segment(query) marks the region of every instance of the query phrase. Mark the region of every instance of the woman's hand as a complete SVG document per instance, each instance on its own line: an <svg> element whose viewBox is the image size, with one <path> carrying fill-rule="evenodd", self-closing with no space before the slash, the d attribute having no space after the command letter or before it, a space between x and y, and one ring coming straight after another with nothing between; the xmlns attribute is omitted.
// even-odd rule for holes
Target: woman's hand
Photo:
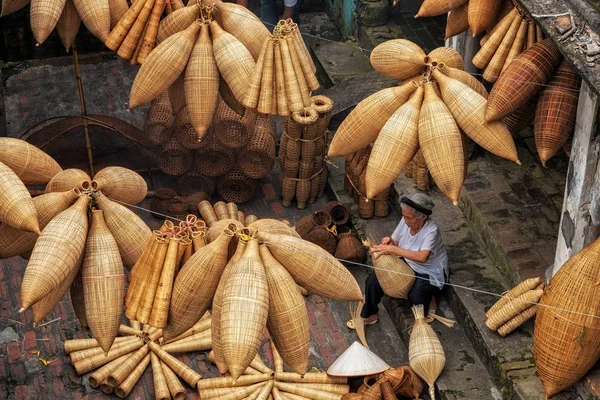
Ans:
<svg viewBox="0 0 600 400"><path fill-rule="evenodd" d="M397 242L390 237L384 237L381 241L381 245L392 245L397 246L398 244Z"/></svg>
<svg viewBox="0 0 600 400"><path fill-rule="evenodd" d="M395 245L388 245L380 244L382 245L378 245L374 246L371 250L371 253L376 253L378 257L382 255L397 255L398 249L399 248Z"/></svg>

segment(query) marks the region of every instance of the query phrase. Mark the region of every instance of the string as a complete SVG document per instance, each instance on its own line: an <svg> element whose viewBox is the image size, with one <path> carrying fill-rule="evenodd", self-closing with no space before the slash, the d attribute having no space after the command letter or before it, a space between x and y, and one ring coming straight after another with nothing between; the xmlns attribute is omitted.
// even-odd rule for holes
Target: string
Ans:
<svg viewBox="0 0 600 400"><path fill-rule="evenodd" d="M358 46L354 46L341 42L314 35L300 32L300 29L296 28L302 36L313 38L319 40L326 42L334 43L339 45L343 45L357 49L365 53L369 54L373 51ZM502 78L508 81L523 83L526 83L543 87L550 88L557 88L561 89L575 92L579 92L581 89L574 89L566 88L554 85L550 85L531 81L516 79L512 79L504 77ZM254 20L254 18L249 17L244 13L240 13L234 10L229 11L249 20ZM422 65L422 64L411 60L399 58L398 61L401 61L413 64ZM472 72L464 71L470 75L484 77L484 74ZM262 22L268 26L274 27L278 26L266 22ZM492 76L492 78L498 78L501 76Z"/></svg>

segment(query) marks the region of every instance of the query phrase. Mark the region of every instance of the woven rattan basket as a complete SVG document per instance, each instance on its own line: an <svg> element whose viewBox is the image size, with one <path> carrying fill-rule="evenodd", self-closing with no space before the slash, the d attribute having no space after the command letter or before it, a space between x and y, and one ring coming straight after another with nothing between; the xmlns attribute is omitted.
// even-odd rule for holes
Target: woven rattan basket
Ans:
<svg viewBox="0 0 600 400"><path fill-rule="evenodd" d="M217 177L225 174L235 165L236 157L233 150L225 146L218 141L213 139L202 148L196 151L194 166L195 171L209 177Z"/></svg>
<svg viewBox="0 0 600 400"><path fill-rule="evenodd" d="M160 152L157 155L157 165L165 174L178 176L184 174L192 168L193 164L193 154L192 150L185 148L179 141L172 137L162 148Z"/></svg>
<svg viewBox="0 0 600 400"><path fill-rule="evenodd" d="M275 140L273 132L274 130L274 122L272 118L258 117L255 129L249 142L245 149L241 152L238 158L238 165L245 175L251 178L256 179L263 178L272 170L275 163Z"/></svg>
<svg viewBox="0 0 600 400"><path fill-rule="evenodd" d="M190 115L186 106L181 110L176 117L173 130L174 130L174 135L186 148L193 149L198 149L206 145L208 136L211 134L210 129L200 141L192 124Z"/></svg>
<svg viewBox="0 0 600 400"><path fill-rule="evenodd" d="M322 227L315 227L305 236L305 240L316 244L331 254L335 253L337 245L337 242L334 235L328 230Z"/></svg>
<svg viewBox="0 0 600 400"><path fill-rule="evenodd" d="M153 216L159 219L164 219L164 216L168 214L168 210L170 205L177 201L175 198L177 194L174 190L167 188L160 188L155 191L154 196L151 201L150 206L151 211L164 215L159 215L152 213L152 217Z"/></svg>
<svg viewBox="0 0 600 400"><path fill-rule="evenodd" d="M215 112L214 125L216 128L216 136L221 143L226 146L234 149L238 149L242 148L248 144L256 122L257 114L247 110L242 118L222 101L220 101Z"/></svg>
<svg viewBox="0 0 600 400"><path fill-rule="evenodd" d="M168 141L172 134L171 129L173 125L174 119L170 102L169 103L168 93L166 91L156 99L152 101L146 117L144 128L147 137L150 142L156 145L163 145Z"/></svg>
<svg viewBox="0 0 600 400"><path fill-rule="evenodd" d="M200 191L191 194L183 198L182 201L188 208L188 214L194 214L198 216L199 214L198 206L200 202L205 200L209 200L211 196L207 192Z"/></svg>
<svg viewBox="0 0 600 400"><path fill-rule="evenodd" d="M214 192L215 188L215 184L212 178L207 177L196 171L190 171L184 175L179 178L178 183L179 192L184 196L187 196L194 193L198 192L202 192L206 193L210 197Z"/></svg>
<svg viewBox="0 0 600 400"><path fill-rule="evenodd" d="M246 176L238 169L235 169L218 180L217 187L217 191L220 196L228 202L232 202L238 204L246 202L253 198L257 188L257 181Z"/></svg>
<svg viewBox="0 0 600 400"><path fill-rule="evenodd" d="M331 216L332 222L338 225L343 225L347 223L350 217L350 213L348 209L345 205L341 203L336 201L328 202L323 209L326 212Z"/></svg>
<svg viewBox="0 0 600 400"><path fill-rule="evenodd" d="M366 249L356 237L348 236L344 236L339 240L335 253L335 257L339 259L360 263L365 261L366 257Z"/></svg>

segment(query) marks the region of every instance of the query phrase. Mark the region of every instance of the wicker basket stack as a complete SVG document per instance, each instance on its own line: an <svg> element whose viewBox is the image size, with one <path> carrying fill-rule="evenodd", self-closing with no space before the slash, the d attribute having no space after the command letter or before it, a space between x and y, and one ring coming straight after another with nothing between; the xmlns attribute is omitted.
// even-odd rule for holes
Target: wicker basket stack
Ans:
<svg viewBox="0 0 600 400"><path fill-rule="evenodd" d="M259 179L266 177L275 165L275 125L272 117L259 116L255 113L247 110L242 118L223 101L219 101L215 114L213 124L201 140L197 139L186 106L174 117L167 91L153 101L147 115L145 131L149 140L157 146L158 166L164 173L178 177L178 192L183 198L180 202L189 205L190 212L195 212L195 205L217 193L227 202L242 203L248 201L254 196ZM192 205L194 199L185 200L189 196L202 197Z"/></svg>
<svg viewBox="0 0 600 400"><path fill-rule="evenodd" d="M345 162L345 175L344 184L346 192L352 197L355 203L359 205L359 217L366 219L374 217L385 217L389 215L389 206L388 199L391 187L389 187L372 198L367 198L365 185L366 167L368 163L370 155L370 146L347 156Z"/></svg>
<svg viewBox="0 0 600 400"><path fill-rule="evenodd" d="M327 129L333 105L332 101L324 96L312 96L312 106L299 112L295 112L284 120L284 132L281 138L279 154L280 174L280 183L284 206L290 206L295 197L298 209L304 209L306 205L314 203L315 199L323 195L327 179L327 170L325 164L327 133Z"/></svg>

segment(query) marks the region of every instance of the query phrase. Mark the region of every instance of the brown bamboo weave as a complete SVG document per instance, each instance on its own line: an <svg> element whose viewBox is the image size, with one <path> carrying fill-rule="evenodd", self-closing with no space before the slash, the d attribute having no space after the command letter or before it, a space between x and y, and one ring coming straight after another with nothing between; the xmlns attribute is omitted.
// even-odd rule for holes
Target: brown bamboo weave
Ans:
<svg viewBox="0 0 600 400"><path fill-rule="evenodd" d="M4 137L6 138L0 138L0 161L13 170L24 184L44 185L48 183L52 177L63 170L54 159L44 152L36 147L20 139Z"/></svg>
<svg viewBox="0 0 600 400"><path fill-rule="evenodd" d="M185 173L191 169L193 165L193 154L192 150L185 148L176 138L172 137L162 148L157 155L157 166L165 173L169 175L179 176Z"/></svg>
<svg viewBox="0 0 600 400"><path fill-rule="evenodd" d="M347 236L340 239L337 245L335 252L335 257L339 259L360 263L365 261L366 257L366 249L360 242L356 237Z"/></svg>
<svg viewBox="0 0 600 400"><path fill-rule="evenodd" d="M90 182L91 179L87 173L81 170L77 169L68 169L61 171L54 176L48 183L45 190L46 193L57 192L62 192L69 191L75 188L80 189L83 182Z"/></svg>
<svg viewBox="0 0 600 400"><path fill-rule="evenodd" d="M274 130L274 121L272 118L258 117L254 132L251 136L250 141L246 147L241 153L238 158L238 164L243 173L250 178L257 179L265 177L272 170L275 163L275 139L273 134Z"/></svg>
<svg viewBox="0 0 600 400"><path fill-rule="evenodd" d="M165 17L160 23L157 35L157 43L159 44L171 36L188 28L198 18L199 8L194 4L190 2L191 6L186 8L177 10Z"/></svg>
<svg viewBox="0 0 600 400"><path fill-rule="evenodd" d="M217 139L224 145L234 149L238 149L246 146L250 139L257 117L256 113L249 111L245 112L243 116L239 115L224 102L219 101L215 114L216 125L215 129Z"/></svg>
<svg viewBox="0 0 600 400"><path fill-rule="evenodd" d="M94 180L106 196L128 204L137 204L145 199L147 192L147 185L144 179L137 173L129 169L112 165L101 170L94 176Z"/></svg>
<svg viewBox="0 0 600 400"><path fill-rule="evenodd" d="M470 29L473 35L477 35L486 30L492 27L496 19L497 14L501 11L503 1L499 0L473 0L469 1L468 16Z"/></svg>
<svg viewBox="0 0 600 400"><path fill-rule="evenodd" d="M184 196L188 196L194 193L199 192L205 192L209 196L213 194L215 189L215 183L211 177L207 177L196 171L190 171L184 175L179 178L178 183L178 188L180 193Z"/></svg>
<svg viewBox="0 0 600 400"><path fill-rule="evenodd" d="M430 52L427 56L431 62L443 63L448 67L457 69L462 70L464 69L464 62L462 56L455 50L451 48L447 47L438 47Z"/></svg>
<svg viewBox="0 0 600 400"><path fill-rule="evenodd" d="M240 169L234 169L221 178L217 184L217 192L225 201L240 204L251 200L255 195L257 188L257 181L247 177Z"/></svg>
<svg viewBox="0 0 600 400"><path fill-rule="evenodd" d="M210 138L207 144L202 148L196 151L194 162L194 170L205 176L212 177L218 177L223 175L232 169L236 161L236 156L233 150L223 145L215 138Z"/></svg>
<svg viewBox="0 0 600 400"><path fill-rule="evenodd" d="M304 240L306 240L317 245L325 250L329 253L333 255L335 253L337 246L337 242L335 236L328 230L324 228L320 227L316 227L306 234Z"/></svg>
<svg viewBox="0 0 600 400"><path fill-rule="evenodd" d="M56 25L56 30L61 41L67 52L68 52L72 45L79 30L81 19L73 2L73 0L67 0L64 7L61 15ZM2 11L4 12L4 6Z"/></svg>
<svg viewBox="0 0 600 400"><path fill-rule="evenodd" d="M445 31L445 39L452 37L461 33L469 29L468 18L468 2L461 6L451 11L450 12L447 19Z"/></svg>
<svg viewBox="0 0 600 400"><path fill-rule="evenodd" d="M146 117L144 128L147 137L150 142L156 145L164 145L169 140L172 135L172 128L174 120L172 109L168 96L168 92L166 91L152 101Z"/></svg>
<svg viewBox="0 0 600 400"><path fill-rule="evenodd" d="M422 3L418 12L415 16L415 18L420 17L428 17L441 15L446 13L468 3L464 0L453 0L449 1L437 0L426 0Z"/></svg>

